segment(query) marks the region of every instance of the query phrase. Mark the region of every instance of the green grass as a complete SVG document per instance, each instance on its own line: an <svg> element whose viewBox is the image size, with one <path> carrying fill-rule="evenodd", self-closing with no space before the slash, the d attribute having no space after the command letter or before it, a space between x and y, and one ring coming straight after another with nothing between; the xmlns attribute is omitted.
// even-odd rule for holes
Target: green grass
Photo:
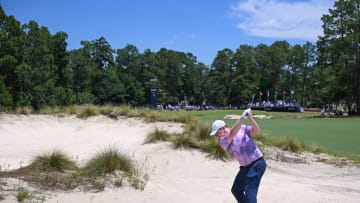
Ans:
<svg viewBox="0 0 360 203"><path fill-rule="evenodd" d="M360 123L360 118L348 118L344 117L340 118L313 118L319 113L303 113L281 112L275 112L253 111L253 115L265 115L272 116L272 119L256 119L260 126L262 131L262 135L270 137L282 138L286 138L288 137L306 143L304 144L319 146L329 153L345 156L354 160L360 161L360 128L358 127ZM233 119L224 119L225 116L231 114L241 115L242 110L225 110L221 111L210 111L192 112L193 115L209 125L216 119L223 119L230 127L237 121Z"/></svg>
<svg viewBox="0 0 360 203"><path fill-rule="evenodd" d="M348 156L348 157L360 160L360 129L358 126L360 122L360 118L335 118L331 119L316 118L312 119L256 119L261 127L263 136L286 136L298 139L308 144L324 147L328 151L340 155Z"/></svg>
<svg viewBox="0 0 360 203"><path fill-rule="evenodd" d="M22 188L19 188L17 193L16 196L18 202L22 202L26 200L27 199L32 199L33 197L33 196L27 189L20 187Z"/></svg>

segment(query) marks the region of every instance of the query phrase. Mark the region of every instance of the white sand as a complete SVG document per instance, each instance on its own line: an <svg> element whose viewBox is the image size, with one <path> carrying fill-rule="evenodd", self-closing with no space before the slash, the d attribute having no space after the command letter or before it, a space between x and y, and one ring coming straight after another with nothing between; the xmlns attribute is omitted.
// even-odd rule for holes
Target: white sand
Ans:
<svg viewBox="0 0 360 203"><path fill-rule="evenodd" d="M60 118L51 116L37 115L26 116L0 115L0 165L2 170L8 170L27 165L35 155L48 152L57 149L71 156L81 164L91 156L107 147L115 147L130 155L149 176L144 191L136 190L130 187L118 188L108 187L102 192L97 193L76 191L68 192L53 192L46 196L46 202L76 203L81 202L94 202L159 203L196 203L200 202L215 203L236 203L230 191L233 179L238 171L238 165L236 161L225 162L208 159L205 154L195 150L174 150L170 148L170 144L165 142L154 144L142 144L147 134L155 129L155 127L172 132L182 132L181 124L171 123L145 123L138 119L126 119L112 120L106 117L100 116L83 120L70 116ZM317 202L338 202L344 203L360 202L360 167L345 167L341 168L321 163L299 164L291 164L267 159L268 167L263 177L258 196L258 202L290 203ZM0 202L17 202L13 195L7 195L5 200ZM19 184L15 179L14 184Z"/></svg>

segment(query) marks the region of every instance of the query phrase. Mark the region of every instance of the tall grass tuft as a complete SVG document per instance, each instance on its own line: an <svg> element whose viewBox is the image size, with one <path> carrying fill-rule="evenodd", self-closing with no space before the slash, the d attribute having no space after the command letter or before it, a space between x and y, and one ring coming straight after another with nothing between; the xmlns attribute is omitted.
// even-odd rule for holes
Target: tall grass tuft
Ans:
<svg viewBox="0 0 360 203"><path fill-rule="evenodd" d="M27 199L32 199L33 197L32 193L25 189L26 188L21 187L19 188L18 189L16 196L18 202L22 202L26 200Z"/></svg>
<svg viewBox="0 0 360 203"><path fill-rule="evenodd" d="M98 110L100 114L105 115L107 115L111 113L112 111L113 113L114 106L110 105L106 105L98 107L99 110Z"/></svg>
<svg viewBox="0 0 360 203"><path fill-rule="evenodd" d="M168 131L161 130L157 128L153 131L154 132L149 133L145 139L144 144L155 143L159 141L168 141L172 135L167 132Z"/></svg>
<svg viewBox="0 0 360 203"><path fill-rule="evenodd" d="M194 122L196 120L195 118L192 114L186 113L179 113L181 114L176 114L178 115L173 118L173 119L175 122L188 123Z"/></svg>
<svg viewBox="0 0 360 203"><path fill-rule="evenodd" d="M200 141L202 140L206 140L212 137L209 136L210 132L210 126L202 122L197 120L193 120L193 122L187 123L184 128L185 130L185 132L183 133L191 134L195 139Z"/></svg>
<svg viewBox="0 0 360 203"><path fill-rule="evenodd" d="M196 133L198 139L201 140L206 140L212 137L209 136L209 135L211 131L211 130L210 126L204 123L200 122L198 124L197 133L197 135Z"/></svg>
<svg viewBox="0 0 360 203"><path fill-rule="evenodd" d="M32 113L32 109L30 107L22 106L24 107L19 107L16 109L16 113L26 115L28 115Z"/></svg>
<svg viewBox="0 0 360 203"><path fill-rule="evenodd" d="M124 104L126 105L121 105L120 107L116 109L116 113L119 115L124 116L129 116L127 115L131 114L132 111L132 107L129 105L128 105Z"/></svg>
<svg viewBox="0 0 360 203"><path fill-rule="evenodd" d="M192 138L190 134L178 134L174 136L174 137L171 141L172 143L172 147L175 149L182 149L197 148L199 147L196 141Z"/></svg>
<svg viewBox="0 0 360 203"><path fill-rule="evenodd" d="M215 159L224 161L231 160L231 156L217 143L215 139L209 139L205 141L202 141L200 145L200 149L204 152L208 153L207 157Z"/></svg>
<svg viewBox="0 0 360 203"><path fill-rule="evenodd" d="M131 159L126 155L113 148L109 148L97 154L87 162L85 167L83 169L84 174L91 176L95 176L102 175L113 172L117 170L120 170L126 173L131 174L134 172L134 165Z"/></svg>
<svg viewBox="0 0 360 203"><path fill-rule="evenodd" d="M309 147L311 152L319 154L320 153L324 153L325 151L325 149L319 146L313 145Z"/></svg>
<svg viewBox="0 0 360 203"><path fill-rule="evenodd" d="M80 111L77 115L78 118L87 118L93 116L99 115L99 112L97 107L93 105L85 105Z"/></svg>
<svg viewBox="0 0 360 203"><path fill-rule="evenodd" d="M78 112L78 107L74 105L70 105L72 106L68 106L65 108L65 112L69 114L77 114Z"/></svg>
<svg viewBox="0 0 360 203"><path fill-rule="evenodd" d="M61 108L63 107L56 106L52 107L48 106L47 106L40 108L40 109L39 113L42 114L49 114L47 115L55 114L59 114L64 112L65 111Z"/></svg>
<svg viewBox="0 0 360 203"><path fill-rule="evenodd" d="M287 137L284 138L279 140L275 145L276 146L284 150L295 152L300 152L304 150L305 149L305 145L301 142L293 138L287 136Z"/></svg>
<svg viewBox="0 0 360 203"><path fill-rule="evenodd" d="M76 163L69 158L68 156L61 152L57 150L55 150L48 154L38 155L37 155L31 163L30 166L31 169L39 171L48 172L55 171L62 172L66 170L72 170L77 169Z"/></svg>
<svg viewBox="0 0 360 203"><path fill-rule="evenodd" d="M144 117L146 118L144 118L146 122L153 122L160 121L162 120L162 116L160 112L156 111L149 111L149 112L144 114Z"/></svg>

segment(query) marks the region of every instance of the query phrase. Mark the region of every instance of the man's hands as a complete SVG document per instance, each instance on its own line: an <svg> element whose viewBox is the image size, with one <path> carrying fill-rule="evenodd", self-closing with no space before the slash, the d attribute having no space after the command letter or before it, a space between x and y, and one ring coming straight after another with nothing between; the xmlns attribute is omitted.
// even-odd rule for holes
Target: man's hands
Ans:
<svg viewBox="0 0 360 203"><path fill-rule="evenodd" d="M247 108L249 109L244 110L243 114L242 112L242 117L245 119L247 119L247 116L250 115L251 115L251 108Z"/></svg>

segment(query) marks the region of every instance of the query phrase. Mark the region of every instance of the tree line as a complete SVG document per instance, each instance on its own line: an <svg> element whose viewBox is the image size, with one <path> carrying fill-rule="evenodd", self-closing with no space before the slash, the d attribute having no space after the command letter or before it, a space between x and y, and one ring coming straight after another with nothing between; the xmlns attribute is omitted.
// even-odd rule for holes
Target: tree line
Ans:
<svg viewBox="0 0 360 203"><path fill-rule="evenodd" d="M316 44L310 43L290 45L287 41L275 41L271 45L261 44L256 46L241 44L235 51L227 48L220 49L210 65L199 62L192 53L186 53L162 48L157 52L147 49L141 53L135 45L128 44L123 48L113 49L103 36L90 41L81 41L81 48L67 51L67 33L62 31L51 34L47 28L39 25L34 21L22 24L13 16L7 16L0 5L0 109L12 109L23 106L38 108L42 106L62 106L87 103L100 104L129 104L135 106L145 106L150 104L151 85L157 85L157 99L159 104L178 104L184 100L193 105L213 105L238 107L249 102L250 95L256 93L258 102L262 94L262 100L298 100L302 106L321 107L325 104L344 102L351 113L359 113L360 93L360 3L356 0L338 0L329 13L321 17L324 36L320 36Z"/></svg>

